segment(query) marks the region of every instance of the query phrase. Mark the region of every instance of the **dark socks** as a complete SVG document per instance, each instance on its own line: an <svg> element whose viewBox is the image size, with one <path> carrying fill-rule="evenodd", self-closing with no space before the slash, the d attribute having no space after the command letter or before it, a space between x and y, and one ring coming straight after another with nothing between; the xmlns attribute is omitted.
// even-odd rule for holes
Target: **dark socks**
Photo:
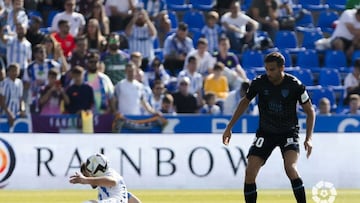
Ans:
<svg viewBox="0 0 360 203"><path fill-rule="evenodd" d="M306 199L305 190L303 184L303 182L301 178L296 178L298 179L291 180L291 183L294 195L297 201L297 203L306 203Z"/></svg>
<svg viewBox="0 0 360 203"><path fill-rule="evenodd" d="M245 202L248 203L256 203L257 195L257 190L256 185L255 183L251 184L246 184L245 182L244 187L244 192Z"/></svg>

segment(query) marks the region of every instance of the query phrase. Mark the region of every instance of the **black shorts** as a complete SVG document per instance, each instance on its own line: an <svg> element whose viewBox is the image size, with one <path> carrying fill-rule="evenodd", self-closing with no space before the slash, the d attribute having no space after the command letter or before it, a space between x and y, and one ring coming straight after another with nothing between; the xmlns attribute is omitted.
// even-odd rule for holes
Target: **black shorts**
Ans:
<svg viewBox="0 0 360 203"><path fill-rule="evenodd" d="M337 37L331 41L331 45L333 49L334 47L333 43L334 41L334 40L338 39L342 41L344 44L344 50L342 51L345 51L349 49L352 45L352 40L349 40L345 38L341 37Z"/></svg>
<svg viewBox="0 0 360 203"><path fill-rule="evenodd" d="M290 150L297 151L295 152L299 153L299 139L298 130L295 130L288 133L280 134L275 134L258 131L256 134L256 137L249 150L248 157L252 155L260 157L264 160L264 164L268 158L277 145L280 148L282 155L287 151Z"/></svg>

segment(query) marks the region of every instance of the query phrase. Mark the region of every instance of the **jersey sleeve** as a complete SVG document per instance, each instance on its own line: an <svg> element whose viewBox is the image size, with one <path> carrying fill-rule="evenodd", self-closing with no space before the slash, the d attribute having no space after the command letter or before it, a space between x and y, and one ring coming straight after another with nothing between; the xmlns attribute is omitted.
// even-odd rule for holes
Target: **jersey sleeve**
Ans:
<svg viewBox="0 0 360 203"><path fill-rule="evenodd" d="M260 77L258 77L256 78L252 81L248 90L246 94L246 98L249 100L252 100L258 93L258 89Z"/></svg>
<svg viewBox="0 0 360 203"><path fill-rule="evenodd" d="M310 98L306 90L306 87L299 81L298 80L298 85L297 89L298 87L299 96L298 100L300 104L304 104L310 100Z"/></svg>

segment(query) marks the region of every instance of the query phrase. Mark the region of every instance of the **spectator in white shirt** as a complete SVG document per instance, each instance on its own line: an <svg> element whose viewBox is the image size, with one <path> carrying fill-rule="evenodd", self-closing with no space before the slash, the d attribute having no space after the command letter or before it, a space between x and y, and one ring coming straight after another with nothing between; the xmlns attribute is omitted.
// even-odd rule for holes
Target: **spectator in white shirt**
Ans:
<svg viewBox="0 0 360 203"><path fill-rule="evenodd" d="M8 34L12 34L11 35L15 34L16 26L17 23L21 23L25 25L25 28L27 28L29 23L29 20L27 15L24 9L24 0L12 0L12 7L10 11L7 15L7 22L6 27Z"/></svg>
<svg viewBox="0 0 360 203"><path fill-rule="evenodd" d="M341 50L345 52L348 58L351 58L354 49L360 49L360 8L356 9L349 9L344 11L341 15L338 21L335 29L330 39L331 39L331 44L333 49L337 50Z"/></svg>
<svg viewBox="0 0 360 203"><path fill-rule="evenodd" d="M114 109L116 109L116 112L125 115L142 115L141 108L142 107L151 114L155 114L154 110L146 100L144 94L144 85L135 79L135 75L136 67L134 63L130 62L126 66L125 70L126 72L126 78L118 82L115 87L115 91L112 103Z"/></svg>
<svg viewBox="0 0 360 203"><path fill-rule="evenodd" d="M208 42L206 38L200 38L197 43L197 48L190 52L188 54L185 61L184 68L187 67L188 63L188 60L190 56L194 56L197 60L197 67L196 71L200 73L203 77L206 77L212 70L213 65L215 64L216 60L208 51Z"/></svg>
<svg viewBox="0 0 360 203"><path fill-rule="evenodd" d="M70 34L75 37L77 36L81 36L83 33L86 22L84 17L81 13L75 12L76 4L76 0L65 0L64 5L65 11L56 14L52 22L51 30L54 32L58 32L59 31L58 26L58 22L61 20L65 20L69 22L70 26Z"/></svg>
<svg viewBox="0 0 360 203"><path fill-rule="evenodd" d="M222 16L221 21L223 28L230 41L231 49L236 50L240 52L243 50L244 46L252 47L254 44L254 35L259 25L257 21L248 16L244 13L240 11L240 5L238 1L233 1L230 6L230 11L226 13Z"/></svg>

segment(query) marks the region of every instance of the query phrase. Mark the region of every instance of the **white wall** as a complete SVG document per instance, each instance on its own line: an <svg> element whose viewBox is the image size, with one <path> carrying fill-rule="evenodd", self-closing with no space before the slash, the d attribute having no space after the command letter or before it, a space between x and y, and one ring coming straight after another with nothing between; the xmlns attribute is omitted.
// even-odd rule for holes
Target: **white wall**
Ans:
<svg viewBox="0 0 360 203"><path fill-rule="evenodd" d="M254 138L254 134L234 134L229 146L225 147L221 142L221 134L174 134L164 135L145 134L137 135L107 134L85 135L50 134L7 134L0 136L0 185L8 189L66 189L84 187L67 183L69 176L77 171L80 164L79 158L83 161L91 154L103 149L111 161L111 166L122 173L126 180L129 187L135 189L176 188L242 188L244 175L244 157L247 153L248 149ZM306 159L303 145L298 167L306 186L310 188L322 180L334 183L336 188L360 188L360 160L358 156L360 152L360 134L338 134L329 133L325 134L315 134L313 140L314 149L310 159ZM277 148L258 175L258 188L290 188L290 184L284 172L280 152ZM9 149L6 143L14 150L16 161L14 171L8 179L4 177L9 173L11 163Z"/></svg>

